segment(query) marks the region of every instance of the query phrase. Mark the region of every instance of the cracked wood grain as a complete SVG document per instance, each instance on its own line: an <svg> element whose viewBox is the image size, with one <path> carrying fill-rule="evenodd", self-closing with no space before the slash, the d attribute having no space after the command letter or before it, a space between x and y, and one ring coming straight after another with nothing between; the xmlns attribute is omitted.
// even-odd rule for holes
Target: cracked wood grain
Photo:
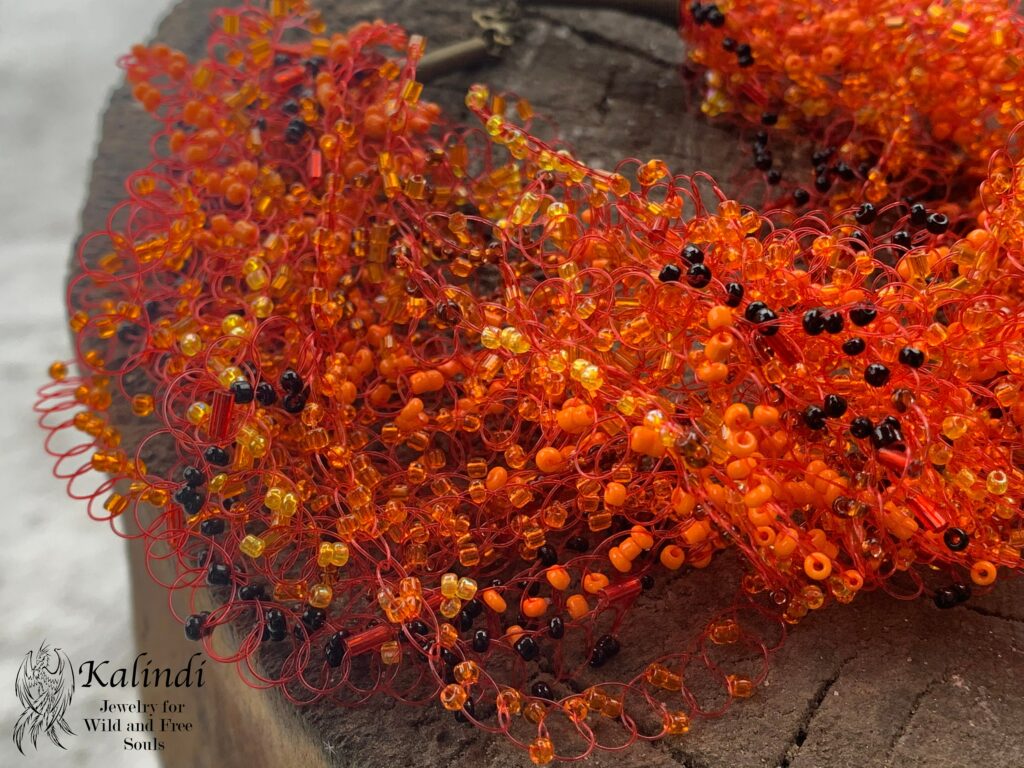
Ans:
<svg viewBox="0 0 1024 768"><path fill-rule="evenodd" d="M788 768L806 741L812 723L829 693L837 683L845 667L854 660L855 656L849 656L839 663L832 674L821 682L807 706L803 715L797 723L790 742L786 749L778 760L779 768Z"/></svg>

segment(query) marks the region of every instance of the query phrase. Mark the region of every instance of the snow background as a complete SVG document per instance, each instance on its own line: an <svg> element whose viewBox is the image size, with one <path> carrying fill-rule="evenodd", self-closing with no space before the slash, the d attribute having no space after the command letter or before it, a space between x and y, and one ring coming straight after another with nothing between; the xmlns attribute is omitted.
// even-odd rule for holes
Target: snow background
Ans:
<svg viewBox="0 0 1024 768"><path fill-rule="evenodd" d="M36 388L44 382L50 361L71 356L63 300L63 278L78 223L102 111L110 90L121 78L114 61L135 42L146 38L169 6L161 0L0 0L0 264L5 269L0 280L0 484L4 498L0 585L0 765L156 768L154 753L123 751L120 734L85 735L81 717L95 713L104 694L96 689L78 689L67 716L76 736L63 740L69 751L63 753L43 737L37 752L25 740L26 756L18 754L9 735L22 708L14 693L15 672L26 652L45 640L66 650L76 667L84 659L110 659L117 666L130 665L135 655L130 622L126 557L123 543L103 525L88 520L83 506L67 500L61 483L52 478L32 410ZM129 689L117 689L110 699L129 703L137 698Z"/></svg>

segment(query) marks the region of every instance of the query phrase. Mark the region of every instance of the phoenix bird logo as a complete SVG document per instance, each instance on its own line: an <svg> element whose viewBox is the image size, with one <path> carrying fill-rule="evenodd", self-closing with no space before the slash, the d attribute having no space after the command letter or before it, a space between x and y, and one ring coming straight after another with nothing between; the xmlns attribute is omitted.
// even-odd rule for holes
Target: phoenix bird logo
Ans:
<svg viewBox="0 0 1024 768"><path fill-rule="evenodd" d="M64 718L75 689L74 672L67 654L59 648L50 648L44 641L34 655L31 650L27 653L18 670L15 682L15 692L24 708L14 727L13 740L19 751L24 754L22 743L27 731L33 746L37 748L37 740L40 733L45 733L56 746L66 749L60 741L61 731L70 735L75 735Z"/></svg>

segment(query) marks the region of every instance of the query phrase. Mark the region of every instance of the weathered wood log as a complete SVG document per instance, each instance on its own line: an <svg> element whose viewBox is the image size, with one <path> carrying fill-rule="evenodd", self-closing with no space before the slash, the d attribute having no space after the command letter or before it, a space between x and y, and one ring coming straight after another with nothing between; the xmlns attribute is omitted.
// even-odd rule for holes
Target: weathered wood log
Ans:
<svg viewBox="0 0 1024 768"><path fill-rule="evenodd" d="M720 719L696 722L690 735L636 746L626 752L594 755L589 765L710 768L890 766L1019 768L1024 765L1024 654L1024 589L1018 581L952 611L939 611L926 601L904 602L877 593L806 618L775 657L767 684ZM466 87L476 79L528 96L539 112L554 117L583 160L606 167L625 157L661 157L678 171L708 170L728 180L746 161L730 128L707 123L690 107L677 67L684 53L676 34L664 24L607 10L541 8L530 2L524 11L521 42L500 62L478 72L460 71L432 82L425 94L459 118ZM456 722L437 705L416 709L384 699L356 711L323 705L295 708L276 692L247 688L232 666L206 665L207 684L184 698L198 727L190 734L166 736L165 765L260 768L264 766L506 766L527 764L526 756L503 741ZM632 625L623 632L624 660L634 645L644 656L671 649L669 642L699 630L702 616L729 599L731 588L723 586L732 564L726 562L663 584L639 602ZM122 197L125 175L146 162L150 123L123 87L115 92L106 113L82 219L83 233L103 227L110 207ZM428 37L433 47L478 35L469 11L482 5L464 0L321 0L324 17L333 29L376 16L394 20ZM140 542L129 544L137 641L141 649L160 659L187 658L195 649L169 615L166 592L150 583ZM214 0L183 0L162 22L155 37L194 55L201 53ZM230 644L230 629L220 628L218 642ZM123 423L128 445L139 436ZM159 454L145 460L159 467Z"/></svg>

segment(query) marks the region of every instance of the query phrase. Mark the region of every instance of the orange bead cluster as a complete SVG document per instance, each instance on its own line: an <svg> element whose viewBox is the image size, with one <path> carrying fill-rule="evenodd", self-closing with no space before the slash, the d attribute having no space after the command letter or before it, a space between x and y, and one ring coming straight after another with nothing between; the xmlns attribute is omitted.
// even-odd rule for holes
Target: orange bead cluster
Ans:
<svg viewBox="0 0 1024 768"><path fill-rule="evenodd" d="M1005 146L1012 130L1024 117L1024 58L1024 22L1015 6L1003 0L975 0L946 3L929 0L882 0L878 2L805 3L782 0L762 3L681 2L681 32L688 45L688 60L703 71L705 88L702 110L710 116L730 114L803 142L809 138L830 153L813 164L819 167L813 178L839 209L858 197L876 203L902 195L965 194L987 174L990 156ZM846 170L831 190L836 164Z"/></svg>
<svg viewBox="0 0 1024 768"><path fill-rule="evenodd" d="M168 587L191 597L184 632L216 656L210 637L230 623L243 635L232 660L295 701L363 702L371 693L431 702L525 747L536 765L689 730L690 722L754 694L775 644L755 626L792 624L826 604L846 604L867 589L929 591L946 608L1022 565L1024 311L1017 296L1024 239L1024 163L1004 132L1001 149L963 141L965 152L989 152L977 216L919 215L897 198L806 214L759 212L732 200L703 176L674 175L663 161L624 160L611 172L590 167L532 134L530 104L474 85L465 102L484 130L449 123L422 95L415 71L426 42L380 21L331 35L303 0L273 0L220 11L207 58L194 62L163 46L139 47L123 62L140 104L158 121L151 163L128 178L128 198L111 213L109 228L84 239L69 293L80 375L57 363L37 405L58 473L101 520L133 520L152 558L174 561L178 576ZM623 647L616 631L658 584L705 566L727 549L744 561L743 602L728 605L695 639L678 637L667 655ZM693 664L713 674L727 704L702 707L689 684ZM715 646L739 646L762 661L754 670L712 661ZM116 424L130 421L146 436L128 452ZM622 651L634 671L605 678L599 671ZM922 572L948 573L944 584L925 586Z"/></svg>

